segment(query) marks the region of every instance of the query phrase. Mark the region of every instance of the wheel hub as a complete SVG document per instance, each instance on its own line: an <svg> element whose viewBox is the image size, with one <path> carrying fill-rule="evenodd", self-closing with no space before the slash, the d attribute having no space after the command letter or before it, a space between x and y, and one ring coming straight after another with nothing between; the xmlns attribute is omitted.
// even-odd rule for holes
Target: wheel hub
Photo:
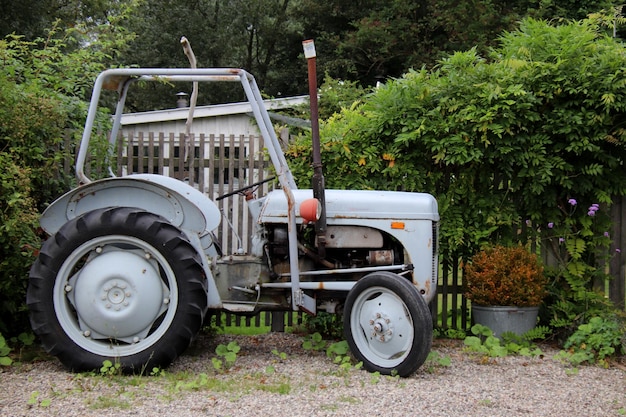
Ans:
<svg viewBox="0 0 626 417"><path fill-rule="evenodd" d="M130 301L132 297L132 293L128 289L128 284L124 281L121 283L116 280L111 280L103 286L103 291L101 299L105 304L105 308L109 309L112 308L116 311L121 311L122 309L130 306Z"/></svg>
<svg viewBox="0 0 626 417"><path fill-rule="evenodd" d="M66 289L67 296L76 310L81 330L85 336L96 338L113 338L124 341L136 342L145 337L156 319L164 310L168 302L168 291L162 281L158 272L158 266L152 263L149 256L142 256L136 252L119 250L97 251L98 255L87 262L80 272L73 277Z"/></svg>
<svg viewBox="0 0 626 417"><path fill-rule="evenodd" d="M391 320L388 316L383 313L378 312L369 320L369 324L371 332L371 337L381 342L388 342L392 339L393 335L393 324Z"/></svg>

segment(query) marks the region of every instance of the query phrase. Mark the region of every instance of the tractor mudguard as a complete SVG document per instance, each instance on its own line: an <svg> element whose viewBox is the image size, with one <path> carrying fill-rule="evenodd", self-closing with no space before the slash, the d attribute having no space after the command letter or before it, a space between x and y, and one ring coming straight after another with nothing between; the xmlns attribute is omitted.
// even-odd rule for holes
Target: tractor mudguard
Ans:
<svg viewBox="0 0 626 417"><path fill-rule="evenodd" d="M53 202L44 212L40 220L41 227L50 235L55 234L68 221L87 212L106 207L135 207L161 216L180 229L196 233L201 237L206 236L219 225L221 218L220 212L216 205L202 193L191 186L176 179L159 175L147 174L139 174L122 177L113 177L92 182L72 190Z"/></svg>

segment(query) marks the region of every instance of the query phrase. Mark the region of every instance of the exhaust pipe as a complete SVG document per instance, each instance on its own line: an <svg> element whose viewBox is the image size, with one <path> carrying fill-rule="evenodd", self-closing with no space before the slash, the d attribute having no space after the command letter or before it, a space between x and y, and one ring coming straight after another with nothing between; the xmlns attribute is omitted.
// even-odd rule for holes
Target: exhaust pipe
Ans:
<svg viewBox="0 0 626 417"><path fill-rule="evenodd" d="M313 158L313 172L312 185L313 195L319 202L321 206L321 212L318 219L315 224L316 235L319 255L325 258L326 234L326 222L325 185L324 177L322 168L320 144L319 129L319 122L317 92L316 57L314 42L313 40L306 40L302 42L305 56L308 66L308 79L310 102L310 114L312 134Z"/></svg>

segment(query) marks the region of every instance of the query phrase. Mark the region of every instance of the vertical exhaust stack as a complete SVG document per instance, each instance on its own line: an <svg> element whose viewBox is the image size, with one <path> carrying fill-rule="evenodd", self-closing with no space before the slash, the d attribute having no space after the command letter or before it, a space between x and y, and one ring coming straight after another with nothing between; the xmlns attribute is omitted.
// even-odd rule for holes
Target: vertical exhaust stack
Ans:
<svg viewBox="0 0 626 417"><path fill-rule="evenodd" d="M325 182L322 167L319 131L317 89L316 60L316 53L313 40L305 40L303 43L304 54L308 65L308 78L310 102L313 155L313 161L312 166L314 171L312 181L313 196L320 202L321 208L321 212L319 218L315 223L315 227L319 254L322 258L325 257L326 233L326 219L325 188Z"/></svg>

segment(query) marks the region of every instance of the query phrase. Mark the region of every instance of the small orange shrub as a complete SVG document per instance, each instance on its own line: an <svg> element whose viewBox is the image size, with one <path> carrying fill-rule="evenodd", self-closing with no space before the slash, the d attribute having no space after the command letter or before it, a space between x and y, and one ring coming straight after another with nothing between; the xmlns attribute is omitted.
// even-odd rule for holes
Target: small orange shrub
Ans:
<svg viewBox="0 0 626 417"><path fill-rule="evenodd" d="M528 307L540 305L546 294L546 288L547 280L543 272L543 268L537 256L531 253L521 246L513 247L507 247L496 245L480 252L473 256L465 268L463 277L466 290L465 296L475 304L486 306L507 306Z"/></svg>

